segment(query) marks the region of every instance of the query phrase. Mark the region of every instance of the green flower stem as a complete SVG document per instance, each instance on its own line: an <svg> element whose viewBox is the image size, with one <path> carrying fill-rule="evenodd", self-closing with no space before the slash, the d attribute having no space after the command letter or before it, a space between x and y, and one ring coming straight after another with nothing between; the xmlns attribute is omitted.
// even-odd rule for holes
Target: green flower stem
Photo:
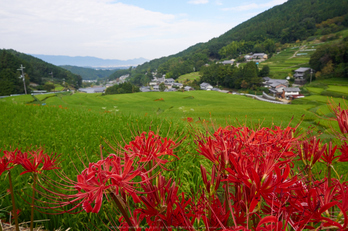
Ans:
<svg viewBox="0 0 348 231"><path fill-rule="evenodd" d="M10 169L8 172L9 180L11 195L12 205L13 209L13 213L15 221L15 225L16 231L19 231L18 219L16 206L15 203L14 193L12 181L11 176Z"/></svg>
<svg viewBox="0 0 348 231"><path fill-rule="evenodd" d="M34 173L33 176L33 180L32 191L33 189L32 196L31 211L31 216L30 231L33 231L34 217L34 211L35 195L35 191L37 180L37 173Z"/></svg>
<svg viewBox="0 0 348 231"><path fill-rule="evenodd" d="M331 180L331 165L326 166L328 167L328 187L331 187L331 183L332 185Z"/></svg>

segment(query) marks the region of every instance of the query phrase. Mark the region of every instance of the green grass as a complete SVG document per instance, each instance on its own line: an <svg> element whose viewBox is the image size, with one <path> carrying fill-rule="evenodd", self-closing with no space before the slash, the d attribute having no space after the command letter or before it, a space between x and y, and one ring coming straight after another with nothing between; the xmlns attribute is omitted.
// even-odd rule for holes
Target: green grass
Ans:
<svg viewBox="0 0 348 231"><path fill-rule="evenodd" d="M341 93L347 94L348 92L348 86L334 86L330 85L328 88L329 92L330 91Z"/></svg>
<svg viewBox="0 0 348 231"><path fill-rule="evenodd" d="M119 115L135 115L139 116L148 115L156 116L160 118L169 118L173 120L180 120L191 116L195 121L212 119L218 124L226 124L226 120L235 121L236 118L243 121L246 117L255 122L262 121L267 127L273 123L277 125L288 122L293 115L298 121L303 114L309 114L306 110L306 106L278 105L253 100L243 96L227 94L223 94L218 92L195 91L189 92L159 92L113 95L103 96L99 94L90 94L78 93L71 96L65 96L53 97L46 100L47 105L51 105L67 107L72 109L77 108L87 111L89 110L102 113L106 111ZM283 113L288 110L292 110L293 114ZM161 98L165 99L162 101L154 101Z"/></svg>
<svg viewBox="0 0 348 231"><path fill-rule="evenodd" d="M54 84L55 88L54 91L61 91L65 89L66 88L59 84Z"/></svg>
<svg viewBox="0 0 348 231"><path fill-rule="evenodd" d="M186 80L192 81L197 80L197 82L200 78L199 72L193 72L191 73L190 73L183 75L178 78L178 82L182 83L188 81Z"/></svg>
<svg viewBox="0 0 348 231"><path fill-rule="evenodd" d="M315 94L319 94L319 96L324 89L323 88L315 87L306 87L307 91L308 90L313 94L314 93Z"/></svg>
<svg viewBox="0 0 348 231"><path fill-rule="evenodd" d="M116 140L120 141L124 139L126 144L134 138L132 132L137 131L159 130L159 135L173 137L176 131L186 134L185 142L176 154L180 157L179 161L173 163L170 167L174 171L164 172L165 175L181 182L183 191L190 192L197 192L201 183L199 164L206 165L206 161L196 155L193 129L201 129L203 120L224 126L227 124L238 125L237 121L250 125L251 121L255 123L260 123L264 126L281 125L286 126L293 117L291 125L295 126L305 114L305 118L299 128L306 131L309 126L314 126L314 130L326 131L329 125L319 117L320 112L325 115L329 113L326 104L327 97L319 95L313 95L300 100L294 105L278 105L259 101L243 96L204 91L192 91L190 92L156 92L114 95L109 95L77 93L72 95L68 94L50 94L50 98L42 99L46 105L26 104L34 99L29 95L5 98L0 100L0 143L3 150L16 147L24 149L28 147L44 146L47 152L61 153L64 160L62 166L64 171L75 180L76 176L72 162L76 164L80 171L84 168L78 158L77 153L87 155L90 161L96 161L100 158L99 153L99 144L105 144L102 140L108 140L112 143ZM104 219L90 214L86 214L50 216L36 213L35 219L51 219L45 226L50 229L62 227L78 230L91 222L98 225L101 230L102 223L98 219ZM21 196L27 200L31 198L24 193L29 193L30 179L19 175L19 169L15 169L13 173L16 183L15 187ZM28 221L30 206L18 199L18 207L22 210L21 221ZM7 180L1 175L2 184L0 188L3 192L8 186ZM10 201L8 196L0 200L0 205L9 205ZM193 118L194 122L189 124L186 120L187 116ZM162 97L164 101L154 101ZM88 226L93 231L95 226ZM319 122L324 124L316 127ZM210 123L206 123L211 130ZM106 152L111 150L106 147Z"/></svg>

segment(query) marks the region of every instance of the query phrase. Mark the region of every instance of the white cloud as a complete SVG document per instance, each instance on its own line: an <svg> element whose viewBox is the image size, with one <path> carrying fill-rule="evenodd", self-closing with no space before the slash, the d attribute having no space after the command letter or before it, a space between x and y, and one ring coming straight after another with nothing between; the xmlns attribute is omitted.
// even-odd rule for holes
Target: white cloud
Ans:
<svg viewBox="0 0 348 231"><path fill-rule="evenodd" d="M221 10L226 11L246 11L255 9L266 8L270 8L276 5L279 5L284 3L288 1L286 0L274 0L266 3L258 4L255 3L244 5L228 8L224 8Z"/></svg>
<svg viewBox="0 0 348 231"><path fill-rule="evenodd" d="M216 0L215 3L217 5L223 5L222 0Z"/></svg>
<svg viewBox="0 0 348 231"><path fill-rule="evenodd" d="M209 0L191 0L187 3L192 4L205 4L209 3Z"/></svg>
<svg viewBox="0 0 348 231"><path fill-rule="evenodd" d="M217 25L210 22L199 22L187 20L186 17L150 11L142 8L121 3L104 0L29 0L25 1L19 0L1 1L0 18L0 45L4 48L12 48L21 52L35 54L47 54L81 56L94 56L104 58L126 59L139 57L154 58L173 54L199 42L204 42L230 29L230 25L226 24ZM199 2L203 3L208 1L204 0Z"/></svg>

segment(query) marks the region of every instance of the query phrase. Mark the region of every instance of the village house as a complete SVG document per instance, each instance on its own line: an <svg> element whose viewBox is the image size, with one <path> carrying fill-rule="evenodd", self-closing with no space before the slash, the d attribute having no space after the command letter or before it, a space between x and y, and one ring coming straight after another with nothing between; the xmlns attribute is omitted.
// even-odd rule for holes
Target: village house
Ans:
<svg viewBox="0 0 348 231"><path fill-rule="evenodd" d="M305 75L306 73L310 74L315 72L316 71L312 69L307 67L301 67L293 72L295 72L296 73L292 76L295 78L295 82L293 83L297 84L302 85L306 83Z"/></svg>
<svg viewBox="0 0 348 231"><path fill-rule="evenodd" d="M151 92L151 91L150 87L148 87L142 86L142 88L141 86L139 90L142 92Z"/></svg>
<svg viewBox="0 0 348 231"><path fill-rule="evenodd" d="M200 89L203 90L208 90L208 91L213 89L213 85L212 87L209 83L206 83L204 82L200 84Z"/></svg>
<svg viewBox="0 0 348 231"><path fill-rule="evenodd" d="M268 59L268 55L264 53L255 53L252 55L252 59L264 59L264 60Z"/></svg>
<svg viewBox="0 0 348 231"><path fill-rule="evenodd" d="M168 78L170 79L165 79L164 81L165 85L173 85L175 82L176 81L172 78Z"/></svg>
<svg viewBox="0 0 348 231"><path fill-rule="evenodd" d="M269 92L276 96L280 97L282 94L284 89L288 87L289 85L289 84L288 80L282 79L272 79L268 77L263 77L263 86L269 88Z"/></svg>
<svg viewBox="0 0 348 231"><path fill-rule="evenodd" d="M291 99L303 97L300 93L300 89L298 88L288 87L290 88L285 88L283 89L282 98Z"/></svg>
<svg viewBox="0 0 348 231"><path fill-rule="evenodd" d="M221 64L226 65L233 65L235 61L235 59L230 59L232 60L227 60L220 62Z"/></svg>
<svg viewBox="0 0 348 231"><path fill-rule="evenodd" d="M250 55L246 55L245 54L244 59L247 61L252 59L252 56Z"/></svg>
<svg viewBox="0 0 348 231"><path fill-rule="evenodd" d="M160 78L154 77L149 84L151 86L159 85L160 83L164 83L165 81L165 77Z"/></svg>
<svg viewBox="0 0 348 231"><path fill-rule="evenodd" d="M184 89L186 91L193 91L194 89L190 86L185 86Z"/></svg>
<svg viewBox="0 0 348 231"><path fill-rule="evenodd" d="M164 92L174 92L178 90L175 88L167 88L169 89L165 89Z"/></svg>
<svg viewBox="0 0 348 231"><path fill-rule="evenodd" d="M183 88L183 84L181 83L173 83L173 87L180 88L180 89Z"/></svg>
<svg viewBox="0 0 348 231"><path fill-rule="evenodd" d="M277 88L282 86L287 87L289 86L289 84L288 80L284 79L272 79L268 77L263 77L262 80L263 78L263 83L262 83L264 87L271 88Z"/></svg>

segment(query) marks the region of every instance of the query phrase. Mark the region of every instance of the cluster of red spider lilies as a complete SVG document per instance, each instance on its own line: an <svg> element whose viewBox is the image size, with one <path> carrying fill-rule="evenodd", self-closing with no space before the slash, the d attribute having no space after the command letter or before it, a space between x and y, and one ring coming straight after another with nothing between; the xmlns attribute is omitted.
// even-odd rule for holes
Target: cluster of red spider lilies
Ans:
<svg viewBox="0 0 348 231"><path fill-rule="evenodd" d="M9 181L10 187L9 191L11 195L12 204L13 208L12 212L14 217L16 230L19 230L18 219L18 212L20 212L16 209L15 196L14 198L15 193L13 187L12 179L10 170L16 166L21 166L25 170L20 175L28 173L32 173L33 182L32 186L33 192L32 197L30 230L33 230L34 209L35 197L35 189L38 178L38 174L40 174L44 171L49 170L58 169L59 163L59 155L47 154L41 149L34 151L23 152L17 149L13 151L3 151L3 154L0 158L0 177L3 173L7 173ZM0 229L2 229L1 223L0 225Z"/></svg>
<svg viewBox="0 0 348 231"><path fill-rule="evenodd" d="M175 139L163 138L153 132L144 132L128 144L112 147L115 152L104 159L101 149L101 159L95 163L91 163L73 180L62 174L59 182L46 177L41 194L47 206L57 212L75 213L83 211L97 213L101 210L104 203L112 203L117 216L109 214L107 225L110 229L121 230L196 230L200 229L240 231L257 230L348 230L348 182L344 182L333 167L335 163L348 161L348 110L344 110L339 106L331 104L332 111L335 115L340 129L339 136L341 143L336 145L330 143L324 144L314 136L297 134L297 127L281 127L251 129L245 126L237 127L229 126L217 129L214 133L196 133L197 152L211 162L209 169L201 166L201 175L204 184L198 193L194 194L180 191L180 185L172 179L167 179L160 173L169 170L166 166L169 162L179 158L172 151L182 143L183 139ZM325 176L321 179L313 171L313 166L319 163L325 168ZM1 169L10 171L6 164ZM50 168L56 168L54 161ZM6 156L2 158L6 163Z"/></svg>

